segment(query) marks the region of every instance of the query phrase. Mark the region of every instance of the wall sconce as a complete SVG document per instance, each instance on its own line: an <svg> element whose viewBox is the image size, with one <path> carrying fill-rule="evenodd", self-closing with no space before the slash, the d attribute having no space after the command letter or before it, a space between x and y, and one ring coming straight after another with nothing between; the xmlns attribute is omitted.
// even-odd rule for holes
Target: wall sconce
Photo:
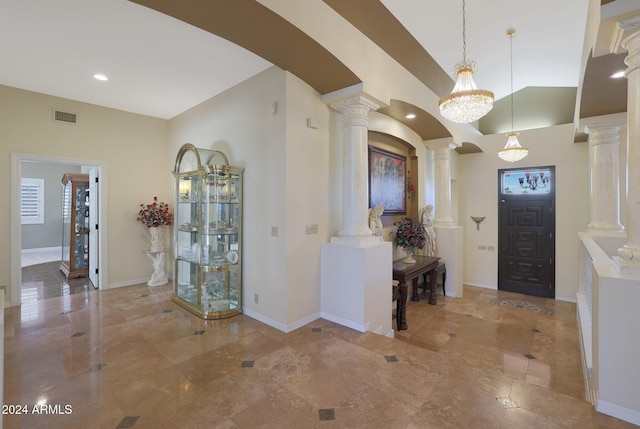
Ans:
<svg viewBox="0 0 640 429"><path fill-rule="evenodd" d="M483 215L482 217L478 216L471 216L471 219L475 222L477 226L477 230L479 230L480 223L486 218Z"/></svg>

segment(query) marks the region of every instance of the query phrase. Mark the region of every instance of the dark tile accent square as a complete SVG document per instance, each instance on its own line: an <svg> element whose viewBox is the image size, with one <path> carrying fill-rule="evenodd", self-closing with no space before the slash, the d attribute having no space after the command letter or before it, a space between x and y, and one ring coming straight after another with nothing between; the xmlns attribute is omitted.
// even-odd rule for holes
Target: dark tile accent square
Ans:
<svg viewBox="0 0 640 429"><path fill-rule="evenodd" d="M467 312L466 317L471 317L472 319L473 315L468 313Z"/></svg>
<svg viewBox="0 0 640 429"><path fill-rule="evenodd" d="M139 416L125 416L120 422L116 428L117 429L125 429L132 428L135 424L139 418Z"/></svg>
<svg viewBox="0 0 640 429"><path fill-rule="evenodd" d="M85 332L76 332L76 333L71 336L73 337L79 337L85 335Z"/></svg>
<svg viewBox="0 0 640 429"><path fill-rule="evenodd" d="M319 409L319 420L322 421L331 420L335 420L335 411L332 407L332 409Z"/></svg>
<svg viewBox="0 0 640 429"><path fill-rule="evenodd" d="M150 295L146 294L143 294L139 297L147 297Z"/></svg>
<svg viewBox="0 0 640 429"><path fill-rule="evenodd" d="M199 330L195 331L193 335L202 335L206 332L203 330Z"/></svg>
<svg viewBox="0 0 640 429"><path fill-rule="evenodd" d="M453 333L448 333L449 336L453 338L458 336L456 335L458 334Z"/></svg>
<svg viewBox="0 0 640 429"><path fill-rule="evenodd" d="M394 355L388 355L384 357L387 362L397 362L398 360L398 358Z"/></svg>
<svg viewBox="0 0 640 429"><path fill-rule="evenodd" d="M322 332L322 328L312 328L312 332Z"/></svg>
<svg viewBox="0 0 640 429"><path fill-rule="evenodd" d="M254 361L252 360L250 361L243 361L242 363L242 367L245 368L252 368L254 365Z"/></svg>
<svg viewBox="0 0 640 429"><path fill-rule="evenodd" d="M173 311L174 310L168 309L166 309L161 312L163 313L169 313Z"/></svg>
<svg viewBox="0 0 640 429"><path fill-rule="evenodd" d="M90 367L88 371L95 372L99 371L106 366L106 364L98 363L100 364L95 364Z"/></svg>
<svg viewBox="0 0 640 429"><path fill-rule="evenodd" d="M533 327L532 332L537 333L541 332L541 331L535 328L534 329Z"/></svg>
<svg viewBox="0 0 640 429"><path fill-rule="evenodd" d="M523 355L529 359L536 359L536 357L534 355L530 354L525 354L526 355Z"/></svg>

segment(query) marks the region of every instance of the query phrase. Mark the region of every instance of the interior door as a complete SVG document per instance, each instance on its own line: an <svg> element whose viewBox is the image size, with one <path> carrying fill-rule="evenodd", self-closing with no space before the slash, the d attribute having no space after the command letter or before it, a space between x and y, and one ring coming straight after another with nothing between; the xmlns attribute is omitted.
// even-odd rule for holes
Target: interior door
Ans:
<svg viewBox="0 0 640 429"><path fill-rule="evenodd" d="M99 283L99 236L98 232L99 226L99 213L98 209L99 191L99 167L92 167L89 171L89 278L95 289L99 289Z"/></svg>
<svg viewBox="0 0 640 429"><path fill-rule="evenodd" d="M498 289L543 297L555 298L555 206L554 182L555 172L553 167L539 167L530 169L511 169L499 171L500 194L499 219L499 236Z"/></svg>

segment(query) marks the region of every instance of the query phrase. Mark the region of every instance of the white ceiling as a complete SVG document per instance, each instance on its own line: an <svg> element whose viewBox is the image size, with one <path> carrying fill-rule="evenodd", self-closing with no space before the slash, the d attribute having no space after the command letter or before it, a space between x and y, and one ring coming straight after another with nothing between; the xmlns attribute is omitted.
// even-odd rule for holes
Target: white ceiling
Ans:
<svg viewBox="0 0 640 429"><path fill-rule="evenodd" d="M171 118L269 67L270 63L238 46L216 36L172 18L126 0L0 0L0 84L166 119ZM109 77L109 82L99 82L92 77L96 73L103 73Z"/></svg>
<svg viewBox="0 0 640 429"><path fill-rule="evenodd" d="M269 67L270 63L243 49L209 33L126 0L0 0L0 84L167 119L180 113ZM518 30L514 40L514 89L530 86L578 86L588 4L587 0L467 0L467 58L478 62L476 82L480 88L494 91L497 100L509 94L509 41L505 31L511 26ZM454 65L462 59L462 20L461 1L445 0L381 0L384 4L427 50L445 71L453 73ZM107 83L93 80L93 73L103 73L110 77Z"/></svg>
<svg viewBox="0 0 640 429"><path fill-rule="evenodd" d="M586 27L588 0L466 0L466 33L467 59L476 61L478 68L474 75L475 81L479 88L493 91L497 100L510 93L509 38L506 34L508 27L517 30L513 40L514 91L528 86L551 87L578 87L582 52ZM453 77L455 64L462 60L462 0L381 0L388 10L404 25L442 68Z"/></svg>

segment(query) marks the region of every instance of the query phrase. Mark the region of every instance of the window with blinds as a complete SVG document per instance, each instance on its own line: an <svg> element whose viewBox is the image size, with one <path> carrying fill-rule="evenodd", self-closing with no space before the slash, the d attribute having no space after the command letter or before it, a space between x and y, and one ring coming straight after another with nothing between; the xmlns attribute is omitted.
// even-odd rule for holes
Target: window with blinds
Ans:
<svg viewBox="0 0 640 429"><path fill-rule="evenodd" d="M30 178L21 178L21 224L44 224L44 179Z"/></svg>

